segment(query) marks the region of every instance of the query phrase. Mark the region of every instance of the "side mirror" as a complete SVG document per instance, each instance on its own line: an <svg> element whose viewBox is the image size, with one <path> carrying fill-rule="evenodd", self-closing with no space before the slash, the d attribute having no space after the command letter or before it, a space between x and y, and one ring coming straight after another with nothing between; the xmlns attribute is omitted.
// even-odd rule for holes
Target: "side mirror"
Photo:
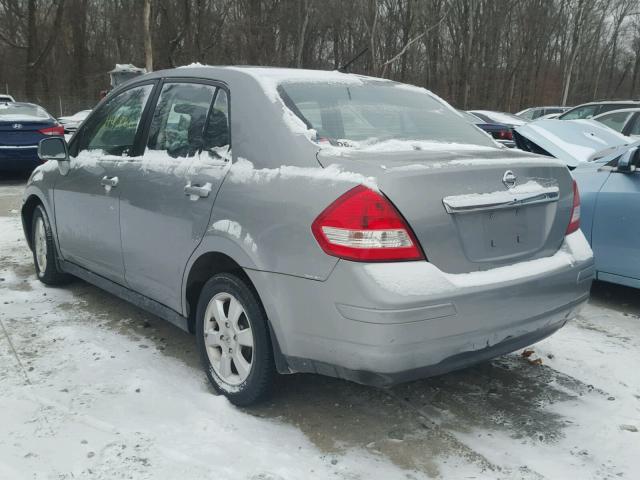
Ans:
<svg viewBox="0 0 640 480"><path fill-rule="evenodd" d="M40 141L38 147L38 156L41 160L46 161L52 160L59 161L68 161L69 159L68 149L66 141L61 137L53 137L49 138L46 138Z"/></svg>
<svg viewBox="0 0 640 480"><path fill-rule="evenodd" d="M640 155L640 151L639 147L633 147L626 151L618 160L617 167L616 171L624 173L629 173L635 171L638 161Z"/></svg>

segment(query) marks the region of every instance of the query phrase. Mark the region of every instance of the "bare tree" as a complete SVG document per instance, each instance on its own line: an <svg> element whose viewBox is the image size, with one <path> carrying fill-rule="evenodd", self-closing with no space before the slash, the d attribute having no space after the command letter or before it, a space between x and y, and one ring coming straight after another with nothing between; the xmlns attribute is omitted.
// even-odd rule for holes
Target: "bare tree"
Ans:
<svg viewBox="0 0 640 480"><path fill-rule="evenodd" d="M411 83L432 89L458 107L517 110L530 105L562 102L569 104L626 94L637 96L640 92L640 0L201 0L12 0L0 0L0 86L23 98L56 108L62 99L63 110L92 107L98 97L98 92L108 86L107 72L117 63L130 63L156 70L196 62L215 64L249 64L334 69L350 63L348 70Z"/></svg>
<svg viewBox="0 0 640 480"><path fill-rule="evenodd" d="M151 20L151 0L144 0L143 19L144 45L145 68L149 72L153 71L153 50L152 43Z"/></svg>

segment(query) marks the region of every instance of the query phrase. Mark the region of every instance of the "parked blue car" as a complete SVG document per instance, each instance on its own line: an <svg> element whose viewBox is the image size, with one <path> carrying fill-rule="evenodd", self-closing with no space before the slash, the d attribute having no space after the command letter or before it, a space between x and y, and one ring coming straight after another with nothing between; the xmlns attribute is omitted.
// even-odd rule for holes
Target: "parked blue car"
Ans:
<svg viewBox="0 0 640 480"><path fill-rule="evenodd" d="M581 198L581 227L594 252L596 275L597 279L633 287L640 288L640 192L640 142L635 142L623 156L608 156L598 160L579 163L572 173L578 185Z"/></svg>
<svg viewBox="0 0 640 480"><path fill-rule="evenodd" d="M64 128L45 110L40 106L29 103L7 102L0 104L0 172L29 172L42 163L37 154L38 145L41 139L51 136L64 136Z"/></svg>

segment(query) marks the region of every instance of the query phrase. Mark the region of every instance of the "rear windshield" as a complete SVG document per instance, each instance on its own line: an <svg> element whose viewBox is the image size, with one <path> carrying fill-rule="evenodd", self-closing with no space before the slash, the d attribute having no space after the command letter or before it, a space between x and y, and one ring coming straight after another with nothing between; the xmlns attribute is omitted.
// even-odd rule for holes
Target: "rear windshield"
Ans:
<svg viewBox="0 0 640 480"><path fill-rule="evenodd" d="M483 120L472 114L465 111L459 110L458 109L458 113L463 116L465 120L474 124L479 124L483 123Z"/></svg>
<svg viewBox="0 0 640 480"><path fill-rule="evenodd" d="M49 114L41 107L34 105L8 104L2 104L0 107L0 120L26 119L43 120L51 118Z"/></svg>
<svg viewBox="0 0 640 480"><path fill-rule="evenodd" d="M423 90L385 82L365 82L361 84L335 84L304 82L281 83L278 90L285 103L308 127L316 130L318 142L342 146L370 145L388 140L399 140L470 144L495 147L495 143L485 134L466 121L450 107Z"/></svg>

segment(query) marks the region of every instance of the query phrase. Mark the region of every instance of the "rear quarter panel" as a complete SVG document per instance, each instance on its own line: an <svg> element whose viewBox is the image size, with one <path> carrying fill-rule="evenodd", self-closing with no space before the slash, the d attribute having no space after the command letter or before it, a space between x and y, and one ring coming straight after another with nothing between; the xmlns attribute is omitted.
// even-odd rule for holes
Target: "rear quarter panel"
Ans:
<svg viewBox="0 0 640 480"><path fill-rule="evenodd" d="M600 170L604 163L598 162L591 163L582 163L577 168L572 171L572 175L576 182L579 190L581 203L581 210L580 227L590 244L592 244L593 224L593 220L598 198L598 194L611 172L607 170Z"/></svg>

